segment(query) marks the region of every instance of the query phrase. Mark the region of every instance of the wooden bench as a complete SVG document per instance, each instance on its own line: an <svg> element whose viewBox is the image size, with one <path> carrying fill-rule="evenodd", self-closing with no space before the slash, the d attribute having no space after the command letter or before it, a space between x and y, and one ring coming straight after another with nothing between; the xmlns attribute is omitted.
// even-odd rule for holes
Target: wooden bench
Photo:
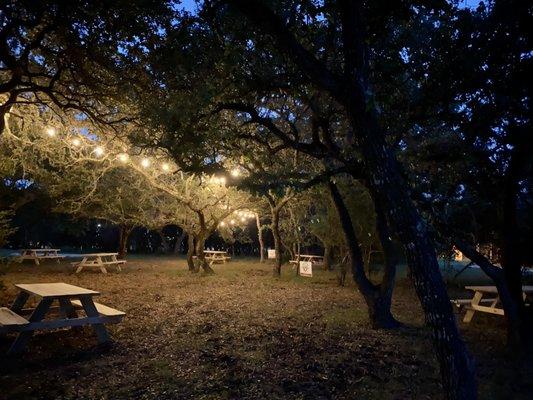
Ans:
<svg viewBox="0 0 533 400"><path fill-rule="evenodd" d="M14 312L8 308L4 307L0 307L0 333L5 334L3 333L15 332L20 331L22 327L23 327L29 324L29 321Z"/></svg>
<svg viewBox="0 0 533 400"><path fill-rule="evenodd" d="M96 309L101 316L110 317L120 317L121 320L123 318L122 317L126 315L126 313L96 302L94 302ZM80 300L72 300L71 302L74 307L78 309L83 309L83 306Z"/></svg>

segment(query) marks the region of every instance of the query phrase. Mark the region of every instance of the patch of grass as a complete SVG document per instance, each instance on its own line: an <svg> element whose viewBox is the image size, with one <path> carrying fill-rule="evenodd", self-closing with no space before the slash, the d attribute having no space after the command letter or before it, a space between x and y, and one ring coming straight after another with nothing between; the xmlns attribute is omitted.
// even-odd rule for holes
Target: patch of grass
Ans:
<svg viewBox="0 0 533 400"><path fill-rule="evenodd" d="M0 357L0 398L79 399L168 399L174 398L219 399L223 398L254 399L262 398L277 399L333 398L340 399L442 399L440 380L427 330L422 328L423 314L410 282L400 281L394 292L393 312L407 327L394 331L377 331L370 328L365 303L349 278L346 287L336 286L336 272L315 269L313 278L297 277L290 267L284 265L281 279L273 278L271 264L262 264L250 259L235 259L227 264L214 266L216 275L189 274L184 257L131 257L123 273L112 272L106 275L89 271L73 275L69 264L10 265L2 277L6 286L0 293L1 306L10 304L17 293L13 284L28 282L64 282L101 291L99 302L124 311L128 314L121 324L109 327L116 344L106 351L98 350L92 330L49 332L34 337L30 344L31 352L5 363ZM481 398L493 398L510 392L516 399L528 393L526 382L515 377L517 369L510 365L501 349L505 336L503 322L488 316L461 327L477 359ZM4 354L13 338L0 339L0 354Z"/></svg>

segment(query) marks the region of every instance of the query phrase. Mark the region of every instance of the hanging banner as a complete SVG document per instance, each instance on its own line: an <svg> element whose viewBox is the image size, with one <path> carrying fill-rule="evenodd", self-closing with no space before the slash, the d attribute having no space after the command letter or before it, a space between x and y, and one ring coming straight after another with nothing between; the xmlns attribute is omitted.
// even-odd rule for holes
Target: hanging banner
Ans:
<svg viewBox="0 0 533 400"><path fill-rule="evenodd" d="M308 261L300 261L299 264L299 272L301 276L312 277L312 262Z"/></svg>
<svg viewBox="0 0 533 400"><path fill-rule="evenodd" d="M276 257L276 253L275 249L268 249L267 251L268 255L268 259L275 259Z"/></svg>

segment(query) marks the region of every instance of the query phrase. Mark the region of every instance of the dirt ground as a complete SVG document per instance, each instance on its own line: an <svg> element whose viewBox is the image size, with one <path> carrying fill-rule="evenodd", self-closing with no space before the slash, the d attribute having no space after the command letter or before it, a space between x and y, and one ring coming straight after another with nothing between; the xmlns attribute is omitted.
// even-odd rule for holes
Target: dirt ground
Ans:
<svg viewBox="0 0 533 400"><path fill-rule="evenodd" d="M83 272L73 275L68 263L37 266L26 264L9 266L0 278L4 286L0 293L0 305L8 306L17 294L13 283L65 282L102 292L97 301L128 313L122 323L108 326L115 343L99 348L91 328L40 333L33 337L28 352L20 356L8 358L4 355L14 337L0 338L0 399L331 399L442 399L438 370L420 307L408 281L400 281L395 292L393 311L406 326L396 331L376 331L369 327L363 300L353 286L337 287L335 272L318 271L313 278L296 277L288 265L281 280L272 278L269 266L253 260L237 260L215 268L216 276L201 276L188 274L184 260L165 257L131 258L122 273ZM476 317L470 325L459 324L477 362L481 399L526 399L533 391L530 366L518 365L505 353L503 319L488 315Z"/></svg>

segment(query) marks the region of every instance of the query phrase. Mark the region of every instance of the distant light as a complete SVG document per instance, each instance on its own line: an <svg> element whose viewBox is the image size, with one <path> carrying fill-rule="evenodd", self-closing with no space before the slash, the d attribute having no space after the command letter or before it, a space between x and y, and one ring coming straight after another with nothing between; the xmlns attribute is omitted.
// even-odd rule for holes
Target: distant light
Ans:
<svg viewBox="0 0 533 400"><path fill-rule="evenodd" d="M104 153L104 149L100 146L99 146L95 148L94 152L96 156L102 156Z"/></svg>
<svg viewBox="0 0 533 400"><path fill-rule="evenodd" d="M145 158L141 161L141 163L142 167L147 168L151 165L149 164L151 164L149 159Z"/></svg>
<svg viewBox="0 0 533 400"><path fill-rule="evenodd" d="M233 225L235 224L235 220L231 219L233 220L230 220L230 224Z"/></svg>
<svg viewBox="0 0 533 400"><path fill-rule="evenodd" d="M219 183L222 185L224 185L226 182L226 178L224 177L220 177L219 179Z"/></svg>
<svg viewBox="0 0 533 400"><path fill-rule="evenodd" d="M46 132L48 136L52 137L56 135L56 129L52 127L50 127L46 129Z"/></svg>
<svg viewBox="0 0 533 400"><path fill-rule="evenodd" d="M170 169L170 165L167 163L163 163L162 166L162 170L165 171L169 171Z"/></svg>
<svg viewBox="0 0 533 400"><path fill-rule="evenodd" d="M102 226L99 222L97 225L98 229L99 228Z"/></svg>
<svg viewBox="0 0 533 400"><path fill-rule="evenodd" d="M245 216L244 218L243 216L241 219L242 222L245 222L246 220Z"/></svg>
<svg viewBox="0 0 533 400"><path fill-rule="evenodd" d="M77 147L78 145L79 147L81 143L80 139L76 138L75 138L72 140L72 144Z"/></svg>
<svg viewBox="0 0 533 400"><path fill-rule="evenodd" d="M230 174L234 177L238 177L240 176L240 172L239 169L235 168L231 170Z"/></svg>
<svg viewBox="0 0 533 400"><path fill-rule="evenodd" d="M129 157L127 153L121 153L118 155L118 159L122 162L124 163L128 161Z"/></svg>
<svg viewBox="0 0 533 400"><path fill-rule="evenodd" d="M225 227L225 222L223 221L222 220L219 224L219 226L223 227L224 225Z"/></svg>

